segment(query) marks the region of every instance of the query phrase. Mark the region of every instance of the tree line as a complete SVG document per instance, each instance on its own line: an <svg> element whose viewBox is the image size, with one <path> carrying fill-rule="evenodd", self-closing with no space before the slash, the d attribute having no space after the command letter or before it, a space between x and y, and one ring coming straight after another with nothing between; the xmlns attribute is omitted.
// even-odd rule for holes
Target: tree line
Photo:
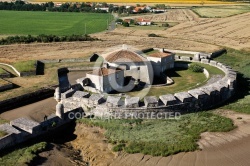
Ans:
<svg viewBox="0 0 250 166"><path fill-rule="evenodd" d="M96 11L96 6L95 4L91 6L90 4L86 3L64 3L59 6L56 6L53 2L49 2L40 4L36 4L26 3L23 1L16 1L14 2L0 2L0 10L6 10L25 11L44 11L63 12L86 12L103 13L107 13L107 11L98 9Z"/></svg>
<svg viewBox="0 0 250 166"><path fill-rule="evenodd" d="M26 36L11 36L4 38L0 40L0 45L15 44L25 44L37 42L38 43L44 43L59 42L63 42L80 41L91 41L98 40L97 38L93 38L88 35L77 35L61 36L51 35L47 35L41 34L43 35L33 36L30 35Z"/></svg>

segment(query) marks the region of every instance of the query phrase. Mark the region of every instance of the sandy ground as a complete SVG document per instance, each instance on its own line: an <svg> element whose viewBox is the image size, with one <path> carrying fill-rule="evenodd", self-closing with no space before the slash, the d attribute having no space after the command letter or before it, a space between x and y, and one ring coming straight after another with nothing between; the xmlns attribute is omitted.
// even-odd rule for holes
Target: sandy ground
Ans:
<svg viewBox="0 0 250 166"><path fill-rule="evenodd" d="M48 144L50 149L41 153L39 153L39 158L35 160L35 165L44 166L76 166L74 165L83 166L87 166L87 163L83 162L80 155L79 157L79 152L76 151L72 149L71 148L70 146L66 145Z"/></svg>
<svg viewBox="0 0 250 166"><path fill-rule="evenodd" d="M238 127L232 131L223 133L224 132L206 132L201 134L201 138L198 143L201 149L194 152L180 153L179 154L167 157L154 157L149 155L137 154L128 154L124 152L118 153L113 153L110 149L103 134L103 130L96 127L87 127L83 125L77 125L75 133L77 135L77 139L72 142L72 146L77 149L81 149L83 157L92 165L100 165L101 161L101 165L126 166L150 166L154 165L159 166L169 166L174 165L185 166L222 165L233 166L237 165L246 166L250 165L250 161L249 157L250 153L250 115L223 110L214 112L219 114L233 119L235 125Z"/></svg>

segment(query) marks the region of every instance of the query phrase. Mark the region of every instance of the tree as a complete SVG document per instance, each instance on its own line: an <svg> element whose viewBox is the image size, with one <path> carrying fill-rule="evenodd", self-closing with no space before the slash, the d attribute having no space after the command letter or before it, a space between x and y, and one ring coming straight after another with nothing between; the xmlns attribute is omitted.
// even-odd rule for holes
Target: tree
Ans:
<svg viewBox="0 0 250 166"><path fill-rule="evenodd" d="M115 22L123 22L123 20L119 18L118 19L117 18Z"/></svg>
<svg viewBox="0 0 250 166"><path fill-rule="evenodd" d="M129 23L128 22L124 22L123 20L122 25L125 27L129 27Z"/></svg>

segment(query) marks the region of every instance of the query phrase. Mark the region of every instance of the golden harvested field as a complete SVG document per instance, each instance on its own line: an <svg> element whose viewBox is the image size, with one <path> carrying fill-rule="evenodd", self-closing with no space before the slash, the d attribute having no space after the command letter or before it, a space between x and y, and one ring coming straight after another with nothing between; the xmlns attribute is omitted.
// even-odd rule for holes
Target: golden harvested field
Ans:
<svg viewBox="0 0 250 166"><path fill-rule="evenodd" d="M219 6L221 7L204 7L194 8L193 10L197 13L202 17L207 17L211 18L218 17L224 17L233 16L233 15L245 13L250 11L250 6L235 6L235 8L233 8L230 6L225 7Z"/></svg>
<svg viewBox="0 0 250 166"><path fill-rule="evenodd" d="M129 18L136 18L141 17L145 19L148 19L154 22L176 22L191 21L195 20L196 22L199 18L199 16L198 16L192 11L188 9L169 9L168 12L167 12L160 14L154 14L139 16L125 17L122 19Z"/></svg>
<svg viewBox="0 0 250 166"><path fill-rule="evenodd" d="M201 19L198 21L194 21L184 22L177 25L167 30L164 34L164 36L169 37L182 38L182 39L198 41L217 45L221 45L237 49L243 49L250 50L250 16L250 12L247 13L221 19L217 18Z"/></svg>
<svg viewBox="0 0 250 166"><path fill-rule="evenodd" d="M130 0L126 0L122 1L116 0L105 0L105 2L110 3L131 3L135 4L140 3L163 3L168 4L166 3L179 4L201 4L203 2L205 4L230 4L233 2L228 2L208 0L184 0L186 1L182 0L136 0L138 1ZM52 0L54 2L90 2L89 0ZM51 0L30 0L30 2L50 2ZM103 0L91 0L91 2L99 2L103 2Z"/></svg>

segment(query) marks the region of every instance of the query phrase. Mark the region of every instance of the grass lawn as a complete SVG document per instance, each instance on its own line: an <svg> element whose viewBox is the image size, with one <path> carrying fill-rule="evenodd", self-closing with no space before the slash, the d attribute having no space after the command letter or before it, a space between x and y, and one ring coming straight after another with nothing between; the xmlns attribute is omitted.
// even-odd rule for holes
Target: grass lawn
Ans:
<svg viewBox="0 0 250 166"><path fill-rule="evenodd" d="M1 68L0 69L0 74L3 74L7 72Z"/></svg>
<svg viewBox="0 0 250 166"><path fill-rule="evenodd" d="M46 12L16 11L0 11L0 35L29 35L27 34L34 35L45 34L50 35L50 34L62 36L64 35L81 34L85 34L85 23L86 25L87 34L98 32L106 30L107 26L107 21L110 17L110 14L85 13L56 12Z"/></svg>
<svg viewBox="0 0 250 166"><path fill-rule="evenodd" d="M92 126L98 126L102 128L106 129L105 136L110 143L114 144L113 150L115 151L124 150L128 153L140 153L147 154L155 156L166 156L180 152L193 151L198 148L197 141L200 137L200 133L207 131L215 132L222 131L228 131L233 129L234 127L232 120L224 117L219 116L209 112L201 112L197 113L193 113L181 116L180 119L142 120L138 119L122 120L118 120L113 119L109 120L105 120L95 119L97 120L84 119L78 120L79 123L83 123Z"/></svg>
<svg viewBox="0 0 250 166"><path fill-rule="evenodd" d="M227 54L223 54L223 55L216 58L215 60L221 62L230 66L235 70L238 71L237 80L237 88L238 86L236 93L230 102L222 108L234 110L240 112L249 113L250 115L250 52L244 51L240 51L232 49L227 49Z"/></svg>
<svg viewBox="0 0 250 166"><path fill-rule="evenodd" d="M38 153L45 149L47 144L46 142L41 142L30 146L19 149L17 149L0 157L0 165L5 166L23 165L27 165L36 157L37 153Z"/></svg>
<svg viewBox="0 0 250 166"><path fill-rule="evenodd" d="M178 92L185 91L199 87L205 84L207 80L207 79L203 73L196 73L191 71L187 69L179 68L177 68L174 70L167 71L167 76L168 76L174 80L175 82L173 85L157 87L151 87L150 89L146 88L140 91L127 92L126 94L130 95L131 96L138 96L138 93L142 94L143 97L145 93L148 96L158 96L166 94L173 94ZM200 66L205 67L208 71L210 75L210 77L213 75L219 74L224 75L224 72L217 68L209 65L199 63ZM182 62L180 63L184 63L186 62Z"/></svg>
<svg viewBox="0 0 250 166"><path fill-rule="evenodd" d="M22 95L23 94L35 91L43 87L47 87L51 85L57 85L58 83L57 73L57 69L63 67L77 67L88 66L92 66L96 63L94 62L83 62L73 63L67 62L69 63L57 63L45 64L45 71L44 75L31 76L27 77L21 77L7 78L9 81L15 84L20 87L11 90L7 90L2 92L0 92L0 101L2 100L11 98Z"/></svg>
<svg viewBox="0 0 250 166"><path fill-rule="evenodd" d="M233 6L235 7L229 6L215 6L211 7L201 7L193 8L192 10L198 14L199 16L207 18L222 17L227 17L248 12L250 11L250 7L248 6Z"/></svg>
<svg viewBox="0 0 250 166"><path fill-rule="evenodd" d="M17 62L12 65L20 72L29 72L36 71L36 67L35 64L36 66L36 61L34 60L29 60L31 61Z"/></svg>

